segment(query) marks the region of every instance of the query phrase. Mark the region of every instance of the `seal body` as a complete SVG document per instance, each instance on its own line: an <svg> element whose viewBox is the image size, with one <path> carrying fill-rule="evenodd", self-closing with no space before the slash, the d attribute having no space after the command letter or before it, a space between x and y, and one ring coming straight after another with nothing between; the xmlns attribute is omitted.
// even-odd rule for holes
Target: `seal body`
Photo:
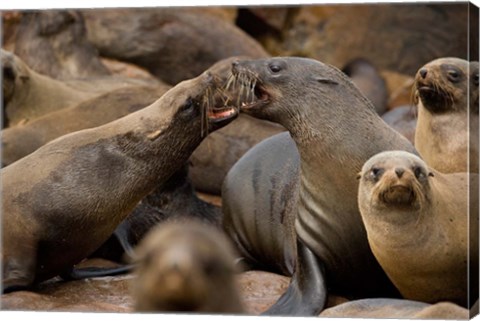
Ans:
<svg viewBox="0 0 480 321"><path fill-rule="evenodd" d="M74 106L67 107L42 115L23 124L18 124L2 130L2 165L6 166L33 152L50 141L69 133L83 129L96 127L122 117L139 110L149 105L160 98L171 86L162 85L164 86L131 86L124 88L110 91L106 93L81 102ZM60 100L58 105L61 106Z"/></svg>
<svg viewBox="0 0 480 321"><path fill-rule="evenodd" d="M342 71L347 74L364 95L371 101L379 115L383 115L387 111L388 93L387 87L385 81L377 69L369 60L362 58L358 58L352 60L343 67Z"/></svg>
<svg viewBox="0 0 480 321"><path fill-rule="evenodd" d="M443 173L449 173L471 171L478 174L478 155L479 151L478 130L479 119L478 104L475 109L474 96L478 97L478 83L475 87L474 79L476 74L478 80L478 62L470 62L457 58L440 58L430 62L418 70L415 79L415 89L418 96L418 117L415 138L415 145L422 157L428 165Z"/></svg>
<svg viewBox="0 0 480 321"><path fill-rule="evenodd" d="M250 99L243 99L242 110L250 115L279 123L289 131L299 152L300 160L300 182L296 209L295 228L297 235L297 261L294 274L288 290L266 314L315 315L324 307L327 287L335 294L350 297L399 296L395 288L381 268L371 252L358 210L357 199L358 185L354 178L365 161L373 155L383 150L394 149L415 150L409 142L380 119L371 104L342 72L335 68L314 60L291 57L234 62L232 69L237 81L246 89ZM255 198L264 193L270 194L270 190L261 185L256 190ZM238 194L237 203L253 201ZM262 175L270 174L266 170Z"/></svg>
<svg viewBox="0 0 480 321"><path fill-rule="evenodd" d="M221 60L232 56L245 55L256 58L269 56L259 43L233 24L210 14L204 14L196 10L189 10L185 8L124 8L122 9L106 9L82 10L87 28L87 36L90 42L94 44L102 56L113 58L134 63L145 68L158 78L172 85L182 80L195 77L215 63Z"/></svg>
<svg viewBox="0 0 480 321"><path fill-rule="evenodd" d="M3 196L2 211L2 260L3 266L2 273L3 291L10 291L26 287L64 272L97 249L110 236L121 221L126 218L140 200L179 169L202 140L202 127L208 126L211 131L225 125L235 117L236 111L229 107L204 110L207 94L219 86L214 76L208 71L197 78L182 83L171 89L160 99L148 107L105 125L65 135L51 142L24 158L2 169Z"/></svg>
<svg viewBox="0 0 480 321"><path fill-rule="evenodd" d="M275 272L285 275L292 275L295 269L296 253L296 237L294 228L296 203L298 199L298 191L300 183L299 166L300 157L296 147L288 132L284 132L268 138L251 148L231 169L225 179L222 191L223 228L233 241L246 264L252 268Z"/></svg>
<svg viewBox="0 0 480 321"><path fill-rule="evenodd" d="M96 48L86 39L86 31L83 16L79 11L69 10L38 10L22 12L21 20L16 33L15 53L34 70L39 73L58 79L81 78L110 75L109 71L101 61Z"/></svg>
<svg viewBox="0 0 480 321"><path fill-rule="evenodd" d="M220 229L220 225L222 214L221 209L198 198L188 176L189 167L186 163L181 169L176 172L164 183L158 185L153 192L141 200L132 212L127 217L116 229L113 235L92 254L91 257L100 257L119 262L124 261L126 252L130 256L130 250L139 243L150 230L155 226L164 222L172 222L184 221L192 218L204 223Z"/></svg>
<svg viewBox="0 0 480 321"><path fill-rule="evenodd" d="M448 302L442 302L434 304L429 304L417 301L401 299L386 299L377 298L373 299L364 299L347 302L324 310L319 317L358 318L396 318L401 319L405 318L414 319L468 319L469 314L468 310L455 304Z"/></svg>
<svg viewBox="0 0 480 321"><path fill-rule="evenodd" d="M4 114L6 116L4 122L5 127L13 126L20 123L22 124L49 113L62 109L75 106L82 102L110 91L131 86L149 86L161 85L161 83L120 77L106 76L102 76L85 79L73 79L61 81L36 72L29 67L17 56L5 50L1 50L0 55L2 66L3 77L2 82Z"/></svg>
<svg viewBox="0 0 480 321"><path fill-rule="evenodd" d="M137 277L134 282L132 292L135 303L135 310L139 312L185 312L208 313L241 313L243 308L235 278L234 255L233 249L227 238L219 231L210 226L191 220L182 222L161 224L150 232L136 249L138 264L136 271Z"/></svg>
<svg viewBox="0 0 480 321"><path fill-rule="evenodd" d="M469 213L477 223L470 232L478 234L478 207L473 200L469 203L468 192L469 184L478 186L478 175L465 173L443 174L429 167L418 156L402 151L388 151L374 156L365 163L362 169L358 194L358 202L362 218L366 227L369 243L375 256L387 274L405 298L431 303L450 301L468 308L473 302L469 300L468 282L475 282L475 278L469 281L468 268L478 271L478 253L469 253L469 246L478 248L478 238L469 245ZM478 200L478 193L469 197ZM473 291L470 300L477 300Z"/></svg>

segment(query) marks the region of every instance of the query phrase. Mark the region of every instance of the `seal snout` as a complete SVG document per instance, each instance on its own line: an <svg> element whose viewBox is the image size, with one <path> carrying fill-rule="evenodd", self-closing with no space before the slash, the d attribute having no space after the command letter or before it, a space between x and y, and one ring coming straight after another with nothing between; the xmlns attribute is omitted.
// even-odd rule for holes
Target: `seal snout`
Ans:
<svg viewBox="0 0 480 321"><path fill-rule="evenodd" d="M403 174L405 171L405 169L403 168L395 168L395 172L398 178L401 178Z"/></svg>
<svg viewBox="0 0 480 321"><path fill-rule="evenodd" d="M419 73L422 79L425 79L427 75L428 72L426 68L421 68L419 71Z"/></svg>

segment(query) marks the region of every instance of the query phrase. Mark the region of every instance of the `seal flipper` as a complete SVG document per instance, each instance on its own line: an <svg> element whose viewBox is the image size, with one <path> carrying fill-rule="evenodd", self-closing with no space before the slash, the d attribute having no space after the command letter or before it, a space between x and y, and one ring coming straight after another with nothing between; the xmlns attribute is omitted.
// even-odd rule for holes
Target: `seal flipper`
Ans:
<svg viewBox="0 0 480 321"><path fill-rule="evenodd" d="M309 249L297 238L297 257L296 269L287 290L273 306L261 315L305 316L316 316L322 311L326 303L327 293L325 278L325 273L323 264L315 254Z"/></svg>
<svg viewBox="0 0 480 321"><path fill-rule="evenodd" d="M101 268L97 267L79 268L80 269L72 268L59 276L65 281L79 280L89 278L97 277L114 276L128 273L132 271L135 265L130 263L129 265L125 265L114 268Z"/></svg>

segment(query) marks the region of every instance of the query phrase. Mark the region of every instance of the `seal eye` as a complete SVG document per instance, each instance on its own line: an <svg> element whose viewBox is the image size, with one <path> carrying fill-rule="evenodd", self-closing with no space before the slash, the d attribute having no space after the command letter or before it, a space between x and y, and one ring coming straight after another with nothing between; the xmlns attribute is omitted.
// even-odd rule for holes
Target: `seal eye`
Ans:
<svg viewBox="0 0 480 321"><path fill-rule="evenodd" d="M370 172L371 173L370 177L371 176L375 182L379 180L380 176L383 174L384 170L381 168L373 167Z"/></svg>
<svg viewBox="0 0 480 321"><path fill-rule="evenodd" d="M15 79L15 74L13 68L10 66L4 66L3 69L3 75L4 79L8 79L13 80Z"/></svg>
<svg viewBox="0 0 480 321"><path fill-rule="evenodd" d="M194 100L190 97L189 97L181 108L180 111L182 112L192 110L195 105L195 104Z"/></svg>
<svg viewBox="0 0 480 321"><path fill-rule="evenodd" d="M475 86L479 86L479 74L477 74L479 73L475 74L473 78L473 82Z"/></svg>
<svg viewBox="0 0 480 321"><path fill-rule="evenodd" d="M280 66L277 64L272 64L268 66L270 67L269 68L273 73L277 73L281 71L282 70L281 66Z"/></svg>
<svg viewBox="0 0 480 321"><path fill-rule="evenodd" d="M413 169L414 174L417 179L423 179L427 176L426 175L421 167L417 166L416 165Z"/></svg>
<svg viewBox="0 0 480 321"><path fill-rule="evenodd" d="M458 82L460 79L460 73L458 71L451 69L447 71L448 75L448 79L453 82Z"/></svg>

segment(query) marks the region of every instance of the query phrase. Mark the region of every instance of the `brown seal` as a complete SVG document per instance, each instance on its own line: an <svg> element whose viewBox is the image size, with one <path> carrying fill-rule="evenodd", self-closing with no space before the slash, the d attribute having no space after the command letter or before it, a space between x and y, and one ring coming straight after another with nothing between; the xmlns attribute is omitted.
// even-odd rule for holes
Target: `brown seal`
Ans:
<svg viewBox="0 0 480 321"><path fill-rule="evenodd" d="M220 208L202 200L198 197L188 176L189 170L189 165L185 164L181 169L176 172L164 183L158 185L153 192L141 200L135 208L121 224L116 229L113 235L89 257L99 257L104 258L118 262L128 262L128 258L132 257L133 247L139 243L149 230L160 223L183 220L190 218L194 218L219 229L221 228L221 223L222 213Z"/></svg>
<svg viewBox="0 0 480 321"><path fill-rule="evenodd" d="M86 39L86 32L84 20L80 12L72 10L37 10L21 12L21 20L16 33L15 53L36 72L58 79L80 78L110 75L109 69L102 63L95 47Z"/></svg>
<svg viewBox="0 0 480 321"><path fill-rule="evenodd" d="M229 123L237 114L235 109L230 107L217 108L217 103L212 94L219 85L217 79L208 71L197 78L178 84L150 106L112 122L95 128L80 131L63 136L45 145L33 153L1 170L3 199L2 234L3 291L11 291L26 287L64 272L96 250L113 232L117 226L131 212L138 202L160 184L165 181L184 164L208 131L212 131Z"/></svg>
<svg viewBox="0 0 480 321"><path fill-rule="evenodd" d="M449 173L471 171L477 173L479 169L478 164L478 128L479 119L478 109L474 105L474 96L478 96L478 85L474 86L474 78L475 70L478 78L478 62L470 62L457 58L439 58L428 63L418 70L415 79L415 89L418 96L418 117L415 138L415 146L422 157L428 165L443 173Z"/></svg>
<svg viewBox="0 0 480 321"><path fill-rule="evenodd" d="M413 145L415 141L415 133L417 122L417 110L416 106L412 105L401 105L403 106L396 107L386 112L381 116L384 121L393 128L408 139Z"/></svg>
<svg viewBox="0 0 480 321"><path fill-rule="evenodd" d="M363 58L356 58L347 63L341 70L348 75L364 95L371 101L379 115L383 115L387 111L388 93L387 86L385 80L380 73L374 64L367 59Z"/></svg>
<svg viewBox="0 0 480 321"><path fill-rule="evenodd" d="M74 106L67 108L63 108L46 114L32 120L24 124L18 124L2 130L2 165L6 166L33 152L51 140L72 132L102 125L148 106L162 96L171 86L162 85L164 86L132 86L111 91L82 102Z"/></svg>
<svg viewBox="0 0 480 321"><path fill-rule="evenodd" d="M177 8L119 8L117 9L104 9L82 10L87 28L87 36L90 42L94 44L102 56L113 58L137 64L145 68L160 79L172 85L182 80L191 78L196 76L218 61L232 56L245 55L255 58L269 56L259 43L233 24L213 15L201 12L201 9Z"/></svg>
<svg viewBox="0 0 480 321"><path fill-rule="evenodd" d="M450 319L468 319L469 315L469 310L449 302L442 302L434 304L428 304L423 302L401 299L392 299L376 298L374 299L365 299L350 301L324 310L319 316L333 318L385 318L402 319L406 318L411 319L439 319L443 320Z"/></svg>
<svg viewBox="0 0 480 321"><path fill-rule="evenodd" d="M133 283L132 293L134 298L135 310L139 312L168 312L224 313L237 314L242 312L243 308L235 278L236 270L234 264L235 258L233 248L224 234L210 226L199 223L194 220L188 220L183 222L161 224L150 232L135 250L137 255L138 265L136 271L137 277Z"/></svg>
<svg viewBox="0 0 480 321"><path fill-rule="evenodd" d="M73 79L64 81L60 81L36 72L30 68L17 56L5 50L1 50L0 55L2 66L2 73L3 77L2 82L4 114L6 116L4 122L6 126L10 126L20 123L24 123L46 114L57 110L74 106L84 101L109 91L120 88L125 88L129 86L152 85L156 85L160 82L153 83L141 80L118 77L107 76L84 79Z"/></svg>
<svg viewBox="0 0 480 321"><path fill-rule="evenodd" d="M241 105L243 111L255 117L276 122L285 126L299 151L299 161L294 168L286 166L278 175L287 176L286 170L298 170L298 186L292 181L271 188L277 179L272 172L281 168L280 163L272 168L261 160L261 155L249 159L252 170L246 175L237 175L238 180L225 179L224 190L230 190L227 197L223 197L224 208L231 208L223 214L235 217L234 224L244 224L261 240L265 229L283 232L283 227L265 226L274 222L282 223L287 216L294 215L297 246L295 270L288 291L265 313L288 315L317 315L325 305L328 287L330 293L351 298L400 296L372 254L358 209L357 200L358 184L354 178L367 159L381 151L391 149L402 149L414 151L413 146L402 136L387 125L376 113L373 106L345 74L335 68L312 59L293 57L277 58L235 62L232 71L244 94ZM246 228L235 225L230 227L233 239L240 240L243 247L255 248L257 242L241 232ZM284 149L270 148L271 157L277 157L277 163L295 161L287 145L283 143ZM256 203L258 199L273 205L267 207L271 212L240 210ZM282 205L282 200L294 196L297 205L289 209ZM236 185L251 189L249 193L235 193ZM278 133L277 138L286 136ZM272 218L264 221L259 218Z"/></svg>
<svg viewBox="0 0 480 321"><path fill-rule="evenodd" d="M450 301L468 308L477 298L469 296L468 282L475 284L475 278L469 281L468 268L478 271L478 253L469 257L469 246L478 247L478 240L473 240L477 245L469 244L469 214L476 218L477 226L473 228L478 236L478 206L473 201L469 203L468 192L469 184L477 184L477 193L469 198L478 199L478 175L465 173L443 174L429 167L418 156L402 151L390 151L376 154L364 164L361 173L358 195L358 202L362 218L366 228L370 246L375 256L389 277L405 298L431 303Z"/></svg>

